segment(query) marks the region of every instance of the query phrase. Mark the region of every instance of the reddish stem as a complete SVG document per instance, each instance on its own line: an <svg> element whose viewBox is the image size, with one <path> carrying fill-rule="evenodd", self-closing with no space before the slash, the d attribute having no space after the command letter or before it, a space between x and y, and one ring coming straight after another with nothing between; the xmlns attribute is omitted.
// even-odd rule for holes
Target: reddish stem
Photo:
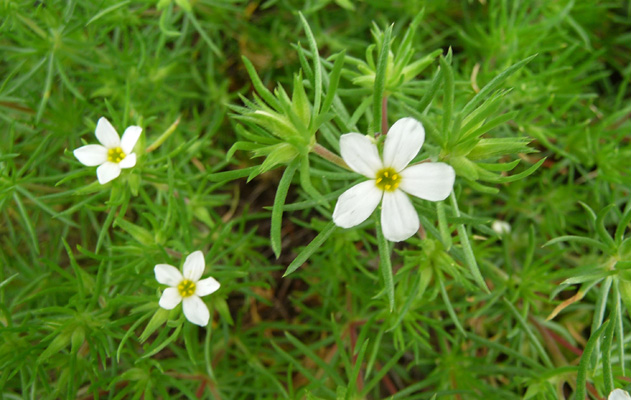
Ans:
<svg viewBox="0 0 631 400"><path fill-rule="evenodd" d="M547 329L548 334L557 342L564 347L576 355L580 356L582 355L582 351L578 348L569 343L569 342L559 335L553 331Z"/></svg>
<svg viewBox="0 0 631 400"><path fill-rule="evenodd" d="M396 386L392 380L388 375L389 374L385 374L382 379L382 382L385 388L389 393L390 395L394 395L399 392ZM375 365L376 370L380 372L381 368L379 365Z"/></svg>

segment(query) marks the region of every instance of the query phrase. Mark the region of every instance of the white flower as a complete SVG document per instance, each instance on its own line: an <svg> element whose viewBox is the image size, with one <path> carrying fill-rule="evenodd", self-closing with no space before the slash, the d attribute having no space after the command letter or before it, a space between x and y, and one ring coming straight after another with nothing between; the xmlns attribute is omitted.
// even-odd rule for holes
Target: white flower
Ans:
<svg viewBox="0 0 631 400"><path fill-rule="evenodd" d="M609 400L631 400L631 397L628 392L625 391L621 389L615 389L609 394L608 399Z"/></svg>
<svg viewBox="0 0 631 400"><path fill-rule="evenodd" d="M159 283L171 286L164 290L159 302L160 307L169 310L174 309L181 301L183 304L183 311L186 318L191 322L197 325L206 326L209 320L209 311L206 304L199 298L210 294L218 290L221 284L211 277L200 280L205 268L205 264L204 257L201 251L195 251L188 256L185 261L183 267L183 275L178 269L173 266L165 264L157 264L154 269L156 279Z"/></svg>
<svg viewBox="0 0 631 400"><path fill-rule="evenodd" d="M491 227L493 231L500 235L509 234L511 231L511 225L508 223L504 221L498 220L494 220Z"/></svg>
<svg viewBox="0 0 631 400"><path fill-rule="evenodd" d="M352 170L371 179L354 186L340 196L334 210L333 217L334 223L343 228L348 228L358 225L367 219L382 201L381 222L384 236L391 241L398 242L408 238L418 231L420 225L418 215L406 193L430 201L442 201L452 192L456 171L446 163L423 163L407 167L421 149L425 134L422 124L413 118L404 118L397 121L388 132L381 158L375 144L368 137L358 133L349 133L341 136L340 140L341 156Z"/></svg>
<svg viewBox="0 0 631 400"><path fill-rule="evenodd" d="M104 184L116 178L120 175L122 168L132 168L136 163L136 155L132 151L137 142L142 131L142 128L137 126L129 126L125 131L121 139L116 131L106 118L102 117L98 121L95 132L97 138L101 145L87 145L74 150L73 155L83 164L87 166L99 166L96 171L99 183Z"/></svg>

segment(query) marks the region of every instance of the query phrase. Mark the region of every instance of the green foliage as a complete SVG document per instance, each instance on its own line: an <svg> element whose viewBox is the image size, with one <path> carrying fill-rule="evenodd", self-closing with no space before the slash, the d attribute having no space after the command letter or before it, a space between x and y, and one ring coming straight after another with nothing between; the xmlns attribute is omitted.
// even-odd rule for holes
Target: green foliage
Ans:
<svg viewBox="0 0 631 400"><path fill-rule="evenodd" d="M629 7L621 3L591 0L454 2L308 1L175 0L94 2L0 0L0 364L0 397L50 399L76 398L331 399L601 399L615 388L629 388L626 380L631 309L631 188ZM352 131L370 135L381 150L389 125L406 116L423 122L426 143L411 164L441 160L456 169L456 184L449 200L434 203L411 197L423 228L408 240L393 244L384 237L378 212L357 227L343 230L331 221L337 197L364 178L350 171L340 154L339 137ZM196 249L205 253L206 273L221 282L221 290L202 298L211 313L209 326L201 328L187 321L180 306L165 311L158 303L165 286L155 282L155 264L181 265L181 260ZM103 115L122 133L127 125L143 126L136 165L105 186L96 181L95 168L79 164L72 150L95 142L94 125ZM509 222L511 232L495 232L494 220Z"/></svg>

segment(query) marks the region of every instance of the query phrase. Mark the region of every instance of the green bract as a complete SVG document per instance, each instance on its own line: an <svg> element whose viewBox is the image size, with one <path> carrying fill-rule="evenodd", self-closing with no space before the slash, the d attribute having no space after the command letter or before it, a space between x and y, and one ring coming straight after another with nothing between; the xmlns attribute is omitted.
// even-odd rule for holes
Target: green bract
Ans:
<svg viewBox="0 0 631 400"><path fill-rule="evenodd" d="M257 157L266 157L260 168L251 174L250 178L276 167L280 164L287 164L300 155L309 154L315 143L315 133L318 128L317 123L312 122L312 106L308 99L304 88L301 74L297 74L294 78L294 86L291 99L280 85L273 93L264 87L250 61L244 57L244 62L256 89L258 94L252 102L242 96L245 107L232 107L238 113L237 118L246 123L248 128L239 129L241 133L249 142L237 142L234 148L248 148Z"/></svg>
<svg viewBox="0 0 631 400"><path fill-rule="evenodd" d="M385 43L388 49L384 80L385 80L384 90L387 95L398 93L410 83L417 78L420 73L433 64L437 56L441 54L443 50L437 49L424 56L418 57L413 43L417 28L421 22L424 14L420 12L405 30L403 37L397 48L393 50L390 43ZM374 22L371 31L375 43L366 48L366 61L354 58L349 58L349 63L354 64L359 72L349 72L348 75L354 84L367 88L371 88L375 85L378 61L374 53L381 55L384 44L385 32Z"/></svg>

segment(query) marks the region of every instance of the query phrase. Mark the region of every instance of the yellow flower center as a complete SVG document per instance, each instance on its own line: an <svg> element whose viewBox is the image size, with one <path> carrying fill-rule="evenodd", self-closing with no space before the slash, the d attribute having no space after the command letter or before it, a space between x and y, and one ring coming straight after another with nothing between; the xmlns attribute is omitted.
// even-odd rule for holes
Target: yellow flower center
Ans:
<svg viewBox="0 0 631 400"><path fill-rule="evenodd" d="M186 279L179 283L178 287L177 287L179 292L182 297L189 297L195 294L196 289L196 285L193 281Z"/></svg>
<svg viewBox="0 0 631 400"><path fill-rule="evenodd" d="M396 172L393 168L384 168L377 172L376 177L376 185L380 190L387 191L393 191L397 189L400 184L401 180L401 175Z"/></svg>
<svg viewBox="0 0 631 400"><path fill-rule="evenodd" d="M126 156L126 155L121 148L122 147L115 147L117 148L112 148L108 150L108 154L107 159L108 161L116 163L120 163Z"/></svg>

